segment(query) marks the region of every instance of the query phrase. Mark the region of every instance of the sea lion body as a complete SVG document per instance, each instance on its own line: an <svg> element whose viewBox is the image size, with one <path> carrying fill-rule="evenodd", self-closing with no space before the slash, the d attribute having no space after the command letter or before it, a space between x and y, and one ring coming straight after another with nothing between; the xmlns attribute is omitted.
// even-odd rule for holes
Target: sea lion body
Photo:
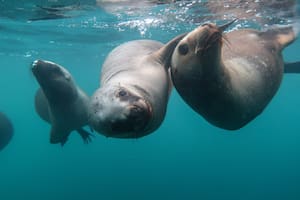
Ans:
<svg viewBox="0 0 300 200"><path fill-rule="evenodd" d="M250 29L232 31L222 36L222 31L215 24L206 24L196 29L188 34L177 46L172 57L172 80L177 90L185 102L212 124L223 129L234 130L238 129L244 126L262 112L275 94L279 87L283 76L283 68L284 64L281 52L285 46L289 44L295 39L295 35L291 27L270 30L263 32ZM225 44L221 45L223 39Z"/></svg>
<svg viewBox="0 0 300 200"><path fill-rule="evenodd" d="M35 108L40 117L52 125L50 137L50 143L61 143L62 145L67 141L68 137L73 130L76 130L81 136L85 142L90 142L90 134L81 128L88 124L88 114L89 98L76 84L70 73L64 68L52 62L47 61L37 60L32 64L32 71L41 87L37 92L35 98Z"/></svg>
<svg viewBox="0 0 300 200"><path fill-rule="evenodd" d="M11 122L8 118L4 113L0 112L0 151L6 147L12 139L14 130L13 131L13 126Z"/></svg>
<svg viewBox="0 0 300 200"><path fill-rule="evenodd" d="M98 132L109 137L122 138L137 138L142 137L156 130L160 125L164 119L170 91L172 86L169 75L168 66L173 51L176 45L182 36L175 38L165 45L159 42L151 40L136 40L125 43L115 48L108 56L103 64L100 79L100 88L94 94L91 101L90 118L90 125Z"/></svg>

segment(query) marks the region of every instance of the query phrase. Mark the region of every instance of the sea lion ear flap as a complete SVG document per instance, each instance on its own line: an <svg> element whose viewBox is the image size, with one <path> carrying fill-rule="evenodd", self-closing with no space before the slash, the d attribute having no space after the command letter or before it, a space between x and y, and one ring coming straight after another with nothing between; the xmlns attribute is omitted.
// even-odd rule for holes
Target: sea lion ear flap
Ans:
<svg viewBox="0 0 300 200"><path fill-rule="evenodd" d="M231 25L236 21L237 21L237 18L236 18L231 21L218 27L218 29L222 32L223 32Z"/></svg>

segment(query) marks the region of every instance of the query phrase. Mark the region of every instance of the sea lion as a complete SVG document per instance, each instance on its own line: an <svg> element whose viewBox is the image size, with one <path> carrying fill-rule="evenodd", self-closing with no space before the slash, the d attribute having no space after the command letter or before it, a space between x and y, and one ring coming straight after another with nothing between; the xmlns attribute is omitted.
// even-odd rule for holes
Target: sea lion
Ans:
<svg viewBox="0 0 300 200"><path fill-rule="evenodd" d="M10 142L12 137L13 137L13 133L14 131L13 126L11 122L8 118L4 113L0 112L0 151L6 147L9 143Z"/></svg>
<svg viewBox="0 0 300 200"><path fill-rule="evenodd" d="M263 111L278 89L282 80L284 63L281 52L285 47L294 41L296 37L293 27L279 27L265 31L261 31L250 29L238 30L223 34L223 30L233 22L220 27L210 23L205 24L188 33L177 45L172 56L171 67L171 75L173 83L178 92L188 105L212 124L223 129L234 130L239 129L247 124Z"/></svg>
<svg viewBox="0 0 300 200"><path fill-rule="evenodd" d="M184 35L180 35L169 42L165 45L157 41L151 40L136 40L125 43L117 47L109 53L102 67L100 78L100 87L93 95L91 99L90 117L89 121L91 126L99 133L109 137L122 138L138 138L150 134L158 128L164 119L171 86L168 69L172 53L176 45Z"/></svg>
<svg viewBox="0 0 300 200"><path fill-rule="evenodd" d="M38 82L41 88L37 92L35 98L35 108L40 117L52 125L50 135L50 143L54 144L59 143L64 145L72 131L76 130L80 135L86 144L91 141L91 134L81 128L88 124L88 112L89 98L76 84L72 76L66 69L59 65L49 61L37 60L32 63L32 71Z"/></svg>

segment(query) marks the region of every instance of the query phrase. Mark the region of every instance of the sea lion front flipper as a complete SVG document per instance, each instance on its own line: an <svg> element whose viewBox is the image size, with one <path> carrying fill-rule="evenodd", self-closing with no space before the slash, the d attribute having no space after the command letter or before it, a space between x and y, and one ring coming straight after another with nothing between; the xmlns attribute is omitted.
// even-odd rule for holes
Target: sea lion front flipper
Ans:
<svg viewBox="0 0 300 200"><path fill-rule="evenodd" d="M81 128L78 129L76 129L76 130L82 138L84 142L84 143L88 144L88 143L92 142L92 138L90 137L93 136L93 137L95 136L85 130Z"/></svg>
<svg viewBox="0 0 300 200"><path fill-rule="evenodd" d="M152 54L156 55L160 60L160 61L164 66L167 70L170 67L171 63L171 59L173 52L177 45L181 40L181 39L187 35L187 33L184 33L177 36L172 39L166 44L157 51Z"/></svg>
<svg viewBox="0 0 300 200"><path fill-rule="evenodd" d="M49 123L50 123L50 116L48 108L48 102L47 98L46 98L44 93L41 88L39 88L36 93L35 96L35 109L37 113L40 117L41 118L45 121Z"/></svg>
<svg viewBox="0 0 300 200"><path fill-rule="evenodd" d="M60 143L62 147L63 146L65 146L63 145L67 142L68 138L69 134L70 136L70 132L59 129L58 127L52 126L50 134L50 142L51 144L55 144Z"/></svg>
<svg viewBox="0 0 300 200"><path fill-rule="evenodd" d="M300 73L300 60L299 62L295 62L287 63L284 64L284 73Z"/></svg>

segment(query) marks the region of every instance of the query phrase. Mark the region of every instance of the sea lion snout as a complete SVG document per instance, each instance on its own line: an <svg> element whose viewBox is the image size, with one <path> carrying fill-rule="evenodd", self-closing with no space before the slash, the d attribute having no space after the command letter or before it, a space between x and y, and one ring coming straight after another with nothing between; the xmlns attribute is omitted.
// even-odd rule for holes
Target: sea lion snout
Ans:
<svg viewBox="0 0 300 200"><path fill-rule="evenodd" d="M114 91L108 90L108 91L100 89L93 95L91 103L90 114L89 120L91 125L96 131L109 137L122 138L134 138L141 137L141 133L145 131L152 118L152 111L151 106L146 100L139 96L131 93L127 90L120 88Z"/></svg>
<svg viewBox="0 0 300 200"><path fill-rule="evenodd" d="M232 24L237 20L235 19L223 25L219 26L215 25L217 24L207 23L203 24L193 31L192 31L190 35L195 39L194 43L196 44L195 50L194 51L196 55L198 55L202 56L204 51L205 52L209 49L216 49L220 48L220 45L222 45L223 37L223 32Z"/></svg>
<svg viewBox="0 0 300 200"><path fill-rule="evenodd" d="M70 80L71 78L71 74L65 69L59 65L50 61L40 60L36 60L32 62L31 69L33 73L37 78L48 79L53 79L53 77L61 77L65 79L66 80Z"/></svg>
<svg viewBox="0 0 300 200"><path fill-rule="evenodd" d="M149 106L147 106L142 104L138 105L136 104L134 105L129 107L129 114L124 118L126 119L120 119L113 122L112 121L111 128L112 132L116 133L118 135L124 133L125 133L124 136L127 137L139 137L139 132L144 131L144 130L151 119L151 112Z"/></svg>
<svg viewBox="0 0 300 200"><path fill-rule="evenodd" d="M58 64L57 66L56 64L49 61L37 60L36 60L32 62L31 69L34 73L42 72L44 71L45 73L46 69L48 72L51 66L52 70L56 65L57 68Z"/></svg>
<svg viewBox="0 0 300 200"><path fill-rule="evenodd" d="M222 40L222 30L221 30L214 24L204 24L204 25L195 30L195 38L196 42L195 53L197 55L201 55L209 49L214 46L218 44L221 44Z"/></svg>

